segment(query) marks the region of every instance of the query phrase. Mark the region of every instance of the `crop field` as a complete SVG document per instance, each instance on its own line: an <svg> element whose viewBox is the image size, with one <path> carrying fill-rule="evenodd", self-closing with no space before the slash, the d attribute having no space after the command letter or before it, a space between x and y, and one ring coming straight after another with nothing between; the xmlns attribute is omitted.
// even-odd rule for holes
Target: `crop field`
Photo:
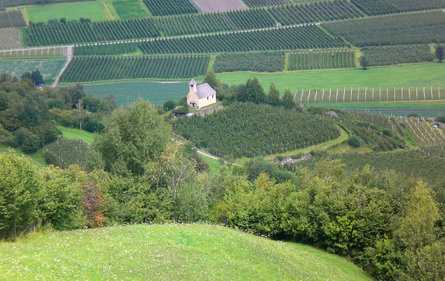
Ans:
<svg viewBox="0 0 445 281"><path fill-rule="evenodd" d="M74 56L96 56L113 55L117 55L130 54L138 52L137 44L131 43L125 44L102 45L81 46L74 47Z"/></svg>
<svg viewBox="0 0 445 281"><path fill-rule="evenodd" d="M374 1L360 0L351 0L351 2L362 10L368 15L378 15L394 13L403 12L407 12L441 8L445 7L445 2L442 0L424 0L420 1L414 0L378 0Z"/></svg>
<svg viewBox="0 0 445 281"><path fill-rule="evenodd" d="M290 2L289 0L244 0L245 3L250 7L270 6L275 5L279 5L291 3Z"/></svg>
<svg viewBox="0 0 445 281"><path fill-rule="evenodd" d="M156 26L161 32L167 36L188 34L209 33L221 31L227 31L253 29L271 27L275 26L275 21L265 9L250 9L246 10L231 11L216 13L205 13L185 15L181 15L169 17L157 17L153 19Z"/></svg>
<svg viewBox="0 0 445 281"><path fill-rule="evenodd" d="M10 280L30 280L37 276L44 280L110 280L115 278L119 280L129 279L136 280L286 280L302 279L312 276L311 280L348 280L367 281L372 280L363 270L346 259L306 245L271 240L225 227L201 224L165 224L161 225L134 225L49 233L44 234L40 233L13 243L0 242L0 274Z"/></svg>
<svg viewBox="0 0 445 281"><path fill-rule="evenodd" d="M5 72L15 76L19 77L26 72L31 72L38 68L41 73L44 79L52 78L56 77L64 65L66 60L43 60L41 59L37 60L31 59L29 60L0 60L0 74Z"/></svg>
<svg viewBox="0 0 445 281"><path fill-rule="evenodd" d="M408 129L419 142L420 145L434 145L445 144L445 135L442 129L432 127L432 124L428 123L423 120L419 118L410 118L406 117L401 122L405 123Z"/></svg>
<svg viewBox="0 0 445 281"><path fill-rule="evenodd" d="M26 23L22 13L20 10L11 10L13 11L0 12L0 28L13 27L21 27L26 26Z"/></svg>
<svg viewBox="0 0 445 281"><path fill-rule="evenodd" d="M206 12L213 12L220 11L235 10L246 9L247 7L243 2L242 0L193 0L195 4L199 7L201 11Z"/></svg>
<svg viewBox="0 0 445 281"><path fill-rule="evenodd" d="M138 0L120 0L116 1L113 1L112 4L121 19L143 18L148 16L147 14L143 8L141 2Z"/></svg>
<svg viewBox="0 0 445 281"><path fill-rule="evenodd" d="M270 13L282 24L287 25L316 22L322 21L346 19L361 17L364 15L362 12L348 1L344 0L335 0L333 1L328 1L314 2L296 5L277 6L269 9Z"/></svg>
<svg viewBox="0 0 445 281"><path fill-rule="evenodd" d="M217 56L213 67L214 71L219 73L222 72L245 71L266 72L276 72L284 70L285 58L285 54L281 52L264 52L260 53L250 53L228 54L223 54Z"/></svg>
<svg viewBox="0 0 445 281"><path fill-rule="evenodd" d="M22 47L22 41L20 35L20 30L17 28L0 28L0 50L3 49L11 49L18 48Z"/></svg>
<svg viewBox="0 0 445 281"><path fill-rule="evenodd" d="M197 13L198 11L196 7L189 1L193 0L144 0L145 4L152 14L154 16L158 16L175 15L180 14Z"/></svg>
<svg viewBox="0 0 445 281"><path fill-rule="evenodd" d="M89 2L71 3L57 4L31 7L26 9L27 15L28 13L29 20L35 23L40 22L46 22L53 19L57 19L64 18L67 20L72 20L81 18L89 18L93 21L103 21L107 20L104 10L103 5L98 1L87 1Z"/></svg>
<svg viewBox="0 0 445 281"><path fill-rule="evenodd" d="M144 53L151 54L176 53L204 53L225 52L248 51L254 51L288 49L322 48L335 47L343 47L344 43L339 39L333 39L316 26L312 25L311 26L291 28L286 28L258 31L210 35L195 37L190 37L149 41L141 44L141 48ZM199 44L195 43L199 41Z"/></svg>
<svg viewBox="0 0 445 281"><path fill-rule="evenodd" d="M313 53L307 52L293 53L289 54L289 61L288 70L301 70L322 69L345 68L355 68L355 62L354 60L355 56L354 52L350 51L328 51L326 52L319 52Z"/></svg>
<svg viewBox="0 0 445 281"><path fill-rule="evenodd" d="M188 82L167 82L141 81L136 82L121 82L113 83L91 84L84 84L84 90L87 95L91 94L96 97L100 98L107 95L112 94L116 97L119 106L126 106L140 99L148 100L154 104L163 104L165 101L170 100L176 101L185 96L188 92Z"/></svg>
<svg viewBox="0 0 445 281"><path fill-rule="evenodd" d="M392 65L397 64L407 63L411 63L428 62L433 61L433 55L428 45L402 45L400 46L392 46L372 47L368 47L364 48L364 54L370 66Z"/></svg>
<svg viewBox="0 0 445 281"><path fill-rule="evenodd" d="M165 79L177 79L194 77L200 75L204 75L207 69L210 60L210 56L186 56L164 57L134 56L129 57L74 57L70 64L64 72L60 80L62 82L81 82L98 81L122 79L152 78ZM87 69L89 71L81 71Z"/></svg>
<svg viewBox="0 0 445 281"><path fill-rule="evenodd" d="M64 24L60 23L54 24L45 24L31 25L27 30L28 44L31 46L38 46L94 42L123 39L158 37L160 35L154 26L151 19L145 19L121 20L87 23L88 22L79 22L75 23L71 22Z"/></svg>
<svg viewBox="0 0 445 281"><path fill-rule="evenodd" d="M40 0L0 0L0 8L5 7L10 7L26 5L35 5L40 4L43 2ZM46 0L45 3L46 4L57 3L76 2L85 1L90 1L88 0Z"/></svg>
<svg viewBox="0 0 445 281"><path fill-rule="evenodd" d="M338 89L349 88L357 89L359 86L363 91L364 87L379 89L393 88L400 89L403 87L407 89L416 87L429 89L429 87L445 89L445 82L443 78L443 73L445 73L445 64L433 63L420 64L388 67L371 68L366 70L359 69L347 70L314 71L307 71L276 73L261 73L241 72L225 73L217 74L217 78L224 83L229 85L244 84L248 79L257 77L265 89L269 88L271 82L274 82L278 89L282 91L289 89L293 91L298 90L300 93L303 88L306 93L308 89Z"/></svg>
<svg viewBox="0 0 445 281"><path fill-rule="evenodd" d="M441 11L433 11L431 12L422 12L418 13L375 17L322 24L325 28L334 34L343 36L349 41L358 46L391 45L416 44L422 44L436 42L445 42L445 13Z"/></svg>
<svg viewBox="0 0 445 281"><path fill-rule="evenodd" d="M445 102L433 101L435 102L359 102L331 103L313 103L308 106L313 106L334 109L338 109L352 111L363 111L372 113L377 114L391 116L406 116L412 113L417 113L427 117L434 116L440 116L445 114Z"/></svg>
<svg viewBox="0 0 445 281"><path fill-rule="evenodd" d="M180 118L173 122L173 130L192 142L199 148L206 148L211 153L218 156L230 155L235 158L250 157L280 153L310 146L338 138L340 133L337 127L327 118L305 114L298 114L294 111L266 105L261 105L242 103L203 117L194 116L189 118Z"/></svg>

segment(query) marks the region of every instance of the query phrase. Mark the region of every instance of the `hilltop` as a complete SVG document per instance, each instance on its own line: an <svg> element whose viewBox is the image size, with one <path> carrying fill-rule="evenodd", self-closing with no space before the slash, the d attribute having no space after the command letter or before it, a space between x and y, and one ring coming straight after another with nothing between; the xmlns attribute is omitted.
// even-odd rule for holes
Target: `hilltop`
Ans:
<svg viewBox="0 0 445 281"><path fill-rule="evenodd" d="M325 280L372 280L361 269L345 259L305 245L273 241L224 227L201 224L168 224L164 225L138 225L102 228L103 229L70 231L35 235L30 238L14 243L0 243L0 275L11 280L28 280L38 278L48 280L109 280L113 279L124 280L177 280L181 279L194 280Z"/></svg>

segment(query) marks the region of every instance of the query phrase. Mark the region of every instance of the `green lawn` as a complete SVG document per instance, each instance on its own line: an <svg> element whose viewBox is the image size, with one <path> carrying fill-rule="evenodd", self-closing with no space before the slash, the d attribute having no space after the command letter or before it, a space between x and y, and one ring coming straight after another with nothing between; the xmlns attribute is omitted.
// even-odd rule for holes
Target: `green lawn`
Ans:
<svg viewBox="0 0 445 281"><path fill-rule="evenodd" d="M344 258L301 244L274 241L224 227L199 224L145 225L121 226L97 229L37 234L13 243L0 242L0 275L7 280L172 280L372 280L365 272Z"/></svg>
<svg viewBox="0 0 445 281"><path fill-rule="evenodd" d="M30 21L35 22L47 22L48 20L55 19L65 18L66 20L70 20L82 18L89 18L93 21L103 21L107 20L103 5L97 1L89 1L87 2L80 2L57 4L53 4L42 6L34 6L26 9L28 16Z"/></svg>
<svg viewBox="0 0 445 281"><path fill-rule="evenodd" d="M142 8L142 3L138 0L119 0L117 1L113 1L112 4L121 19L143 18L147 17L148 16L143 7Z"/></svg>
<svg viewBox="0 0 445 281"><path fill-rule="evenodd" d="M90 144L93 142L95 134L87 132L82 130L69 128L58 126L58 129L62 131L62 136L67 139L80 139L84 141L89 144Z"/></svg>
<svg viewBox="0 0 445 281"><path fill-rule="evenodd" d="M17 153L21 155L24 155L33 163L40 167L42 167L46 165L46 163L44 159L42 154L42 150L40 150L33 154L27 154L23 153L20 149L16 148L13 148L13 150ZM0 146L0 153L8 151L9 148L4 146Z"/></svg>
<svg viewBox="0 0 445 281"><path fill-rule="evenodd" d="M87 95L91 94L99 98L112 93L116 98L119 105L126 106L140 99L148 100L154 104L162 104L167 100L172 100L176 101L188 94L188 82L183 81L181 82L166 82L144 81L135 81L131 82L119 82L111 83L89 84L84 84L84 90Z"/></svg>
<svg viewBox="0 0 445 281"><path fill-rule="evenodd" d="M217 74L217 78L226 84L232 85L237 84L244 84L250 78L257 77L260 81L265 89L269 88L271 82L275 83L278 89L283 90L290 89L293 91L297 89L322 89L351 87L355 88L360 87L379 88L394 87L398 88L405 87L415 87L442 86L445 90L445 81L444 77L445 69L445 63L426 63L420 64L388 67L372 68L365 70L358 69L350 70L306 71L275 73L266 73L238 72Z"/></svg>
<svg viewBox="0 0 445 281"><path fill-rule="evenodd" d="M199 154L205 162L209 165L210 169L210 173L213 175L219 174L218 173L220 169L220 165L221 167L219 160L214 159L201 154Z"/></svg>

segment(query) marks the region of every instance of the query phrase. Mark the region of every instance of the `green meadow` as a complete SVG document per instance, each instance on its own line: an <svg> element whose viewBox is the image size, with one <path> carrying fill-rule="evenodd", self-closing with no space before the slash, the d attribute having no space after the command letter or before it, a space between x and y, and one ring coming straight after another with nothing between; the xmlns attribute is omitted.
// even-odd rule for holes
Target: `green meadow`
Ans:
<svg viewBox="0 0 445 281"><path fill-rule="evenodd" d="M0 275L7 280L223 280L372 280L364 271L344 258L302 244L274 241L224 227L201 224L168 224L164 225L137 225L48 233L35 233L17 242L0 242Z"/></svg>
<svg viewBox="0 0 445 281"><path fill-rule="evenodd" d="M444 77L445 69L445 64L433 63L420 64L386 67L370 68L366 70L359 69L310 71L298 71L292 72L270 73L238 72L216 74L217 78L226 84L231 85L244 83L251 78L257 77L265 89L268 89L273 81L279 90L310 89L348 88L352 87L355 88L359 87L378 88L394 87L398 88L405 87L432 87L442 86L445 90L445 81Z"/></svg>
<svg viewBox="0 0 445 281"><path fill-rule="evenodd" d="M95 134L87 132L82 130L70 128L62 127L63 126L58 126L58 129L61 130L63 138L70 139L78 139L82 140L87 143L90 144L93 142Z"/></svg>
<svg viewBox="0 0 445 281"><path fill-rule="evenodd" d="M143 18L144 18L148 16L143 7L141 1L137 0L120 0L116 1L113 1L112 4L121 19Z"/></svg>
<svg viewBox="0 0 445 281"><path fill-rule="evenodd" d="M30 21L35 22L46 22L53 19L57 19L64 18L67 20L77 20L82 17L83 18L89 18L93 21L103 21L107 20L107 18L102 3L98 1L88 1L86 2L77 2L58 4L53 4L42 6L34 6L26 9L26 11Z"/></svg>

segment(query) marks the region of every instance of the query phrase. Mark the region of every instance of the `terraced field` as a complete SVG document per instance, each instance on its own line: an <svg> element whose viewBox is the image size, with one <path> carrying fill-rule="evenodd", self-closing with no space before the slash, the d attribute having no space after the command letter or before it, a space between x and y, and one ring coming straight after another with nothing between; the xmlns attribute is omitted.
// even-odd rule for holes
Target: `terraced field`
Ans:
<svg viewBox="0 0 445 281"><path fill-rule="evenodd" d="M39 69L44 79L53 78L57 76L65 63L65 60L53 60L31 59L29 60L0 60L0 73L8 73L17 77L19 77L26 72L31 72L35 70L35 69Z"/></svg>

